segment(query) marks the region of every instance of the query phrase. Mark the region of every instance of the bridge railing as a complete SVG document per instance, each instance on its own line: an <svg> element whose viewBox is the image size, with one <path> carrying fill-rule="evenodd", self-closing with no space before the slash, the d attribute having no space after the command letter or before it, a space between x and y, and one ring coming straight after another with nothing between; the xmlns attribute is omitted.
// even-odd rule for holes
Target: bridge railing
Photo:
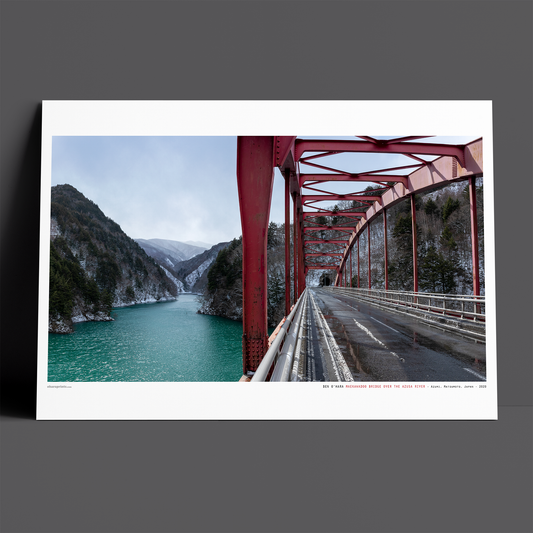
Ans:
<svg viewBox="0 0 533 533"><path fill-rule="evenodd" d="M283 324L276 328L278 332L256 371L251 379L252 382L269 381L289 381L295 352L298 350L302 330L301 326L305 315L304 310L307 304L308 292L306 288Z"/></svg>
<svg viewBox="0 0 533 533"><path fill-rule="evenodd" d="M443 316L447 316L479 322L485 322L485 296L463 295L455 295L435 293L397 291L380 289L372 289L341 287L327 287L331 290L344 293L362 299L371 300L420 310Z"/></svg>

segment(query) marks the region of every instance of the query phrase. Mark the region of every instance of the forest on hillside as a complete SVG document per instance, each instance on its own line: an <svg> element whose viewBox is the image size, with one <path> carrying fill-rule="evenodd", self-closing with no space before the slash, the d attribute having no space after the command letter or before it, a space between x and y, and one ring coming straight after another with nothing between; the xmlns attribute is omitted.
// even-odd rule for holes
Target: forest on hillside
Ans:
<svg viewBox="0 0 533 533"><path fill-rule="evenodd" d="M205 314L221 316L235 320L242 320L242 236L232 241L226 248L219 252L208 273L208 281L206 289L200 298L201 306L199 312ZM269 327L275 327L285 315L285 269L284 224L278 224L271 222L268 227L267 250L267 290L268 294L267 307L268 323Z"/></svg>
<svg viewBox="0 0 533 533"><path fill-rule="evenodd" d="M472 254L470 224L469 186L463 182L446 186L439 190L415 196L418 271L419 291L450 294L473 294ZM388 277L390 290L413 291L413 251L411 205L409 200L405 200L387 210ZM370 275L372 288L385 288L383 214L370 224ZM481 294L484 294L484 243L483 186L481 177L476 183ZM359 287L368 288L368 229L359 238ZM352 250L352 286L357 287L357 246Z"/></svg>
<svg viewBox="0 0 533 533"><path fill-rule="evenodd" d="M152 258L148 256L140 246L123 232L119 225L105 215L98 206L70 185L59 185L52 188L51 217L50 266L49 332L72 332L72 320L109 320L111 308L115 306L164 299L174 299L177 295L176 287Z"/></svg>

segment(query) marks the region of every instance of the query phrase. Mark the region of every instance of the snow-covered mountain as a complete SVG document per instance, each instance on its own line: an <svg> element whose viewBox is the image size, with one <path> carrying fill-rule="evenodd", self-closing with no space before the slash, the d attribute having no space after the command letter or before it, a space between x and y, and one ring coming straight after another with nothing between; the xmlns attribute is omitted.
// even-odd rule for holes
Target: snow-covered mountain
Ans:
<svg viewBox="0 0 533 533"><path fill-rule="evenodd" d="M179 290L179 284L165 273L156 263L138 244L124 233L118 224L106 216L96 204L69 184L52 186L51 193L49 331L53 333L67 333L72 331L72 324L76 322L113 320L110 315L112 307L175 299Z"/></svg>
<svg viewBox="0 0 533 533"><path fill-rule="evenodd" d="M162 239L135 239L138 244L144 249L146 253L155 259L161 265L165 267L175 267L177 263L188 260L203 252L208 248L177 241Z"/></svg>
<svg viewBox="0 0 533 533"><path fill-rule="evenodd" d="M200 247L207 249L209 249L213 247L215 245L207 243L206 243L199 241L185 241L185 244L188 244L193 246Z"/></svg>
<svg viewBox="0 0 533 533"><path fill-rule="evenodd" d="M199 293L203 293L207 285L207 278L210 267L217 257L220 250L228 246L229 242L226 242L215 245L201 254L179 264L174 271L178 279L183 280L186 290Z"/></svg>
<svg viewBox="0 0 533 533"><path fill-rule="evenodd" d="M207 276L209 268L217 256L219 251L230 243L220 243L206 249L186 243L161 239L136 239L137 243L161 266L167 275L175 284L178 292L191 292L202 293L207 285ZM208 244L194 241L198 244ZM188 253L190 257L184 257Z"/></svg>

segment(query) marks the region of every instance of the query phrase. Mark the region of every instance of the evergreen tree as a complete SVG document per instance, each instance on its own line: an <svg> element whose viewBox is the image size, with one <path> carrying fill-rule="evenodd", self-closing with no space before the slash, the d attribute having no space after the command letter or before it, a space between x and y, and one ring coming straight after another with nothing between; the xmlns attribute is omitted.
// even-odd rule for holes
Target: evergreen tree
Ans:
<svg viewBox="0 0 533 533"><path fill-rule="evenodd" d="M273 274L269 276L268 285L268 313L270 317L276 314L279 308L283 306L285 301L285 284L281 276L278 272L274 272Z"/></svg>
<svg viewBox="0 0 533 533"><path fill-rule="evenodd" d="M424 212L428 215L432 216L433 215L437 215L438 213L438 207L436 203L435 203L433 199L429 198L427 202L425 203L424 208Z"/></svg>
<svg viewBox="0 0 533 533"><path fill-rule="evenodd" d="M411 215L406 215L400 212L397 217L392 233L396 250L395 257L393 257L389 263L389 279L391 286L398 290L412 290L413 270L412 221ZM417 230L417 238L419 232Z"/></svg>
<svg viewBox="0 0 533 533"><path fill-rule="evenodd" d="M422 259L420 263L420 272L419 280L420 288L424 291L439 293L444 293L448 294L453 292L456 286L455 280L455 276L457 269L453 262L447 259L440 253L439 253L434 245L430 245L427 252Z"/></svg>
<svg viewBox="0 0 533 533"><path fill-rule="evenodd" d="M453 254L457 249L457 244L453 236L453 234L449 226L445 225L441 235L440 240L441 245L448 253Z"/></svg>
<svg viewBox="0 0 533 533"><path fill-rule="evenodd" d="M336 212L337 214L339 212L339 208L338 205L335 205L332 210L332 211L335 215L331 217L331 225L335 226L334 225L338 224L339 220L340 217L336 216Z"/></svg>
<svg viewBox="0 0 533 533"><path fill-rule="evenodd" d="M279 245L278 227L276 223L274 222L270 222L267 233L267 250L270 250Z"/></svg>
<svg viewBox="0 0 533 533"><path fill-rule="evenodd" d="M448 197L448 198L442 209L442 217L445 223L447 221L450 215L460 207L460 203L459 200Z"/></svg>

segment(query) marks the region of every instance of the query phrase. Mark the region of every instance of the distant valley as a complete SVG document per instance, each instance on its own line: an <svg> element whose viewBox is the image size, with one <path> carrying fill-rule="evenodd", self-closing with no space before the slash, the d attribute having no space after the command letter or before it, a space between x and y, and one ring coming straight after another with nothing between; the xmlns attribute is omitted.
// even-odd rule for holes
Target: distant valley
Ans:
<svg viewBox="0 0 533 533"><path fill-rule="evenodd" d="M208 270L220 250L230 243L221 243L214 246L196 241L183 242L161 239L132 239L123 232L119 225L104 214L96 204L69 184L52 186L50 233L50 276L49 333L68 333L73 331L72 324L76 322L112 320L110 312L113 307L175 299L180 292L191 292L202 293L206 287Z"/></svg>
<svg viewBox="0 0 533 533"><path fill-rule="evenodd" d="M155 239L134 239L148 254L161 263L167 262L171 266L178 262L185 261L205 251L208 248L177 241L161 239L153 238Z"/></svg>
<svg viewBox="0 0 533 533"><path fill-rule="evenodd" d="M206 287L209 268L216 258L220 250L226 247L230 243L222 243L212 246L208 249L185 242L160 239L135 239L142 249L159 264L176 285L178 292L188 292L203 293Z"/></svg>

